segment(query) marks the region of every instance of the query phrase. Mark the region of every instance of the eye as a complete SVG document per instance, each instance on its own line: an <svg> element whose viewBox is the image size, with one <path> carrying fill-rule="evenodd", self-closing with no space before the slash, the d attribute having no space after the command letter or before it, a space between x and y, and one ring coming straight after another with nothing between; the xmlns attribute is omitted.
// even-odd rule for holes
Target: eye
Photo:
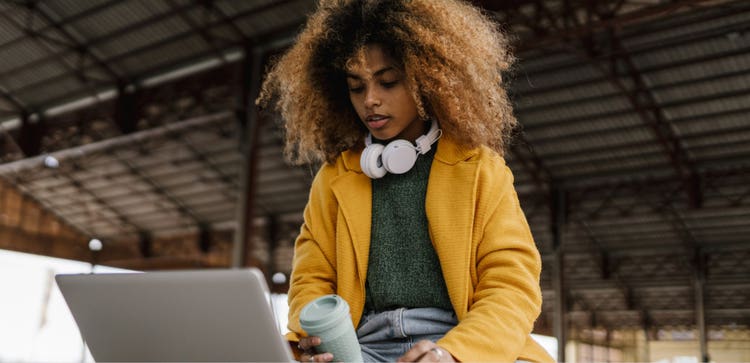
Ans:
<svg viewBox="0 0 750 363"><path fill-rule="evenodd" d="M364 88L365 87L359 86L357 87L349 87L349 92L352 93L357 94L363 92Z"/></svg>
<svg viewBox="0 0 750 363"><path fill-rule="evenodd" d="M398 80L393 80L395 81L384 82L386 81L382 82L381 81L381 85L385 88L392 88L396 86L399 82Z"/></svg>

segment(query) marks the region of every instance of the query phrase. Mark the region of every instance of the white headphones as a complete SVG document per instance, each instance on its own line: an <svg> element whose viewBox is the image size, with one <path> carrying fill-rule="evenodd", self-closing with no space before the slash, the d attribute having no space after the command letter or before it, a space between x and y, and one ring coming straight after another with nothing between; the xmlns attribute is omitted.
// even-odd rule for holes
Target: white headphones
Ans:
<svg viewBox="0 0 750 363"><path fill-rule="evenodd" d="M376 179L381 178L389 172L395 174L402 174L410 170L416 162L418 155L427 153L431 149L431 145L439 139L443 131L439 129L436 121L432 120L429 131L415 140L416 147L409 141L402 139L395 140L390 142L384 146L382 144L372 143L372 136L369 132L364 142L366 147L362 153L360 161L361 168L366 175L372 179Z"/></svg>

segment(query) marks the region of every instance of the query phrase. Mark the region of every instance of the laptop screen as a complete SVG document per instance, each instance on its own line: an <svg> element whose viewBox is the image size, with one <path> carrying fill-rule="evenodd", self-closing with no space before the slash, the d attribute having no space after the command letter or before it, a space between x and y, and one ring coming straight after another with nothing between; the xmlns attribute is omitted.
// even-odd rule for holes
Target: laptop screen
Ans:
<svg viewBox="0 0 750 363"><path fill-rule="evenodd" d="M262 274L258 269L167 271L125 274L56 275L59 287L93 356L96 361L164 362L183 361L293 361L288 344L278 330L269 301L268 289Z"/></svg>

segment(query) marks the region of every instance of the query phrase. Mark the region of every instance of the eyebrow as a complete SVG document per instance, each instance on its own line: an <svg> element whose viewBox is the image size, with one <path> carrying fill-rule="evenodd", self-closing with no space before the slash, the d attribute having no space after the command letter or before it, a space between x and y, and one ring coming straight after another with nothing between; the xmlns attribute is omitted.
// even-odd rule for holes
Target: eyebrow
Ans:
<svg viewBox="0 0 750 363"><path fill-rule="evenodd" d="M373 76L379 76L389 71L395 71L396 69L392 66L387 66L375 72L374 72ZM361 77L355 74L347 72L346 75L347 78L361 79Z"/></svg>

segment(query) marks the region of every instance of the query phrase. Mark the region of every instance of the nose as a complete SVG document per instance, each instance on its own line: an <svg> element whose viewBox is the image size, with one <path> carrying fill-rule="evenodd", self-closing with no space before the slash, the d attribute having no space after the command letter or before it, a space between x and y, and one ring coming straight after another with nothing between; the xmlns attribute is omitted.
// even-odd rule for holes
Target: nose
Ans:
<svg viewBox="0 0 750 363"><path fill-rule="evenodd" d="M370 108L370 109L376 106L380 106L381 104L381 98L379 94L375 89L377 87L368 87L365 92L365 98L364 103L366 108Z"/></svg>

